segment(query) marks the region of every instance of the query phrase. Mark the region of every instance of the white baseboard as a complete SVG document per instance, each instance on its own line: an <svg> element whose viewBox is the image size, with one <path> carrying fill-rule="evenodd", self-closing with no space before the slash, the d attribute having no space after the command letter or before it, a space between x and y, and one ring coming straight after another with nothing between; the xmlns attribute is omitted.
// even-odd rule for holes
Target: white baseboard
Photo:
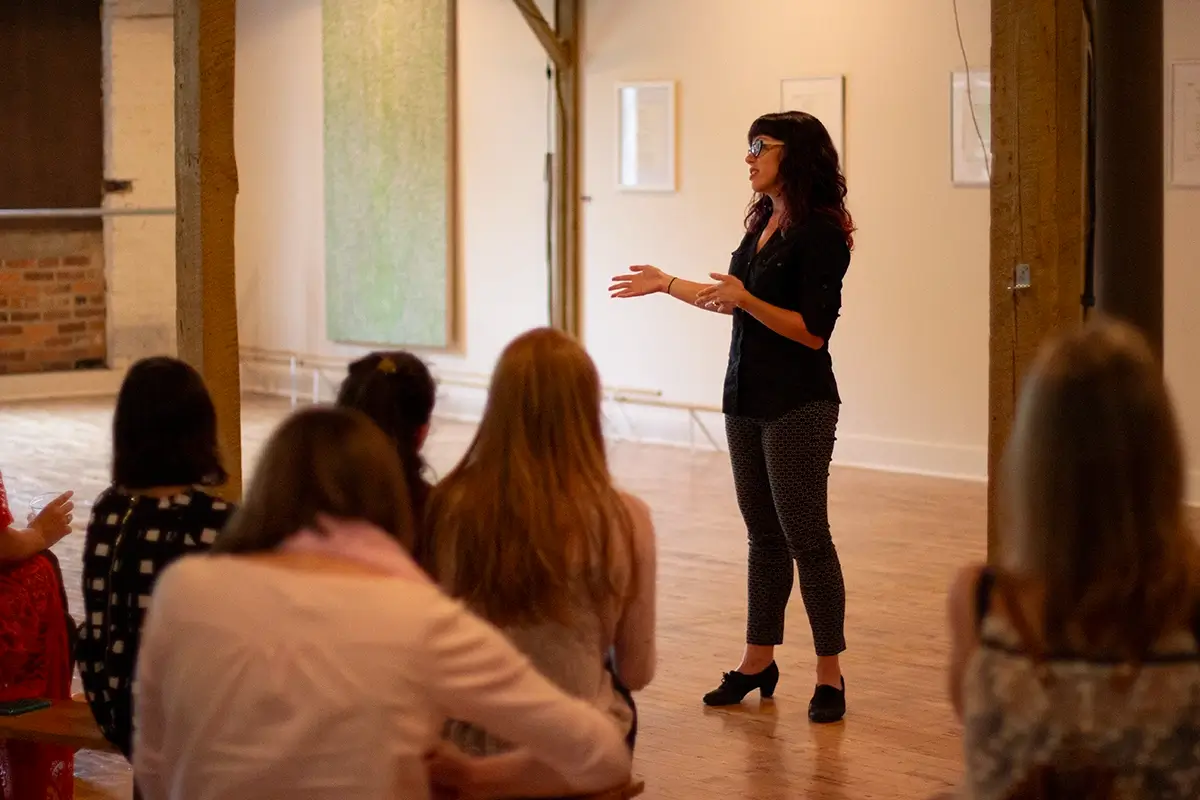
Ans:
<svg viewBox="0 0 1200 800"><path fill-rule="evenodd" d="M345 366L336 366L332 359L329 368L319 372L315 382L311 368L299 369L294 377L288 364L247 360L242 361L241 371L242 391L245 393L296 399L301 404L333 402L336 398L340 379L345 373ZM486 390L464 387L448 387L440 386L434 415L442 419L466 422L477 422L481 417L486 397Z"/></svg>
<svg viewBox="0 0 1200 800"><path fill-rule="evenodd" d="M256 362L243 360L241 366L241 389L243 393L290 398L294 396L298 401L309 403L314 401L314 382L311 370L300 370L293 376L288 366L283 364ZM332 373L328 378L318 377L316 384L316 402L331 402L336 396L336 384L331 386Z"/></svg>
<svg viewBox="0 0 1200 800"><path fill-rule="evenodd" d="M973 447L894 439L840 432L833 459L836 465L986 482L987 476L987 447ZM613 440L710 450L726 450L723 418L721 414L609 402L605 406L606 435ZM444 386L439 401L439 417L476 422L482 412L485 393L481 390Z"/></svg>
<svg viewBox="0 0 1200 800"><path fill-rule="evenodd" d="M987 448L896 439L849 433L839 434L833 461L839 465L896 472L975 481L987 481Z"/></svg>
<svg viewBox="0 0 1200 800"><path fill-rule="evenodd" d="M987 451L985 445L977 447L906 440L841 432L835 449L834 464L842 466L974 481L987 481ZM606 434L612 440L722 451L726 448L723 419L720 414L610 402L605 404ZM435 416L441 419L472 423L481 419L487 392L480 388L442 385L440 389ZM291 397L293 383L287 365L255 363L244 363L242 375L244 392ZM294 381L301 402L311 402L313 391L312 372L301 372ZM332 401L336 392L336 370L332 370L320 382L318 394L321 402ZM1200 505L1200 469L1189 472L1187 500L1190 505ZM0 399L4 399L4 379L0 379Z"/></svg>
<svg viewBox="0 0 1200 800"><path fill-rule="evenodd" d="M110 396L115 396L118 392L125 373L125 369L97 369L64 372L9 375L0 376L0 402L6 402Z"/></svg>

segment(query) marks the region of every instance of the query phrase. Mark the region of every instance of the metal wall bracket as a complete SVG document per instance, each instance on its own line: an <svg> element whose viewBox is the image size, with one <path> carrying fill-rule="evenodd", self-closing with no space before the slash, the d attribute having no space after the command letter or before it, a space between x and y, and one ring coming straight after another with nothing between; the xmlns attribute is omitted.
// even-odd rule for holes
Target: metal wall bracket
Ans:
<svg viewBox="0 0 1200 800"><path fill-rule="evenodd" d="M1019 264L1014 268L1013 279L1013 283L1008 287L1008 291L1012 292L1031 288L1031 274L1030 265L1026 264Z"/></svg>

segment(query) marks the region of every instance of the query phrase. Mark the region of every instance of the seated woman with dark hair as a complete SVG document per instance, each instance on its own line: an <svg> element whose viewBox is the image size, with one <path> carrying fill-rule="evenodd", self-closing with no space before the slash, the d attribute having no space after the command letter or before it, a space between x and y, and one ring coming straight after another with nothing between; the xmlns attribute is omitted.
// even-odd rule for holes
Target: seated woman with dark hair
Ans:
<svg viewBox="0 0 1200 800"><path fill-rule="evenodd" d="M209 549L232 512L230 505L206 490L227 481L218 447L215 409L201 376L183 361L161 357L143 360L131 367L118 396L113 425L112 485L97 498L87 530L83 566L83 595L86 613L76 654L88 702L105 737L130 757L132 712L131 685L144 615L159 572L184 554Z"/></svg>
<svg viewBox="0 0 1200 800"><path fill-rule="evenodd" d="M352 363L339 391L336 405L361 412L371 419L392 441L403 467L418 533L413 554L423 561L427 548L424 533L424 511L431 487L425 476L427 466L420 453L428 435L436 396L436 385L425 363L414 354L404 351L372 353Z"/></svg>

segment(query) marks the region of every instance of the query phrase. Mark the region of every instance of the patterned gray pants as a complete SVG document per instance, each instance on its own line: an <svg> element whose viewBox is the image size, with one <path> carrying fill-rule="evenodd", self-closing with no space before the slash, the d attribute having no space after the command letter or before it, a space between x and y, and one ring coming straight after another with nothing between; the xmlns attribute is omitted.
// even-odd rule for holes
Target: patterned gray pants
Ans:
<svg viewBox="0 0 1200 800"><path fill-rule="evenodd" d="M794 579L793 561L798 566L800 586L818 657L836 655L845 650L844 629L845 591L841 566L828 523L827 493L829 470L836 434L839 404L827 401L808 402L775 420L765 421L726 415L726 432L739 507L747 528L749 545L747 644L774 645L782 643L786 608Z"/></svg>

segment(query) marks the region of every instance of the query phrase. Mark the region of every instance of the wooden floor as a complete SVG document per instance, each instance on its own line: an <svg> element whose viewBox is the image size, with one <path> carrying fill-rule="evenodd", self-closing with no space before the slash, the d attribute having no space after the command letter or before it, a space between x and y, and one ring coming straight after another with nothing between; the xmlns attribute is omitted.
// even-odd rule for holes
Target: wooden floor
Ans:
<svg viewBox="0 0 1200 800"><path fill-rule="evenodd" d="M985 533L985 486L978 484L835 468L831 486L831 520L846 576L848 652L844 656L849 712L844 724L821 727L809 725L805 711L812 688L813 649L798 591L793 594L787 645L778 652L782 678L775 702L748 701L742 709L705 710L699 698L737 663L744 632L745 535L737 511L725 455L618 442L611 448L613 465L621 485L641 495L654 509L659 541L659 670L653 685L639 695L641 723L636 770L647 781L646 797L667 800L920 798L955 784L960 771L960 739L945 696L944 666L947 644L943 621L945 589L957 565L983 557ZM106 484L110 403L102 401L0 405L0 459L15 514L22 516L34 495L69 488L76 490L86 505ZM77 766L78 800L130 797L130 773L118 758L80 754ZM248 469L269 430L289 409L274 400L247 399L242 416ZM443 474L463 450L471 431L462 424L437 425L427 453L435 469ZM56 547L66 571L72 607L78 614L80 534Z"/></svg>

